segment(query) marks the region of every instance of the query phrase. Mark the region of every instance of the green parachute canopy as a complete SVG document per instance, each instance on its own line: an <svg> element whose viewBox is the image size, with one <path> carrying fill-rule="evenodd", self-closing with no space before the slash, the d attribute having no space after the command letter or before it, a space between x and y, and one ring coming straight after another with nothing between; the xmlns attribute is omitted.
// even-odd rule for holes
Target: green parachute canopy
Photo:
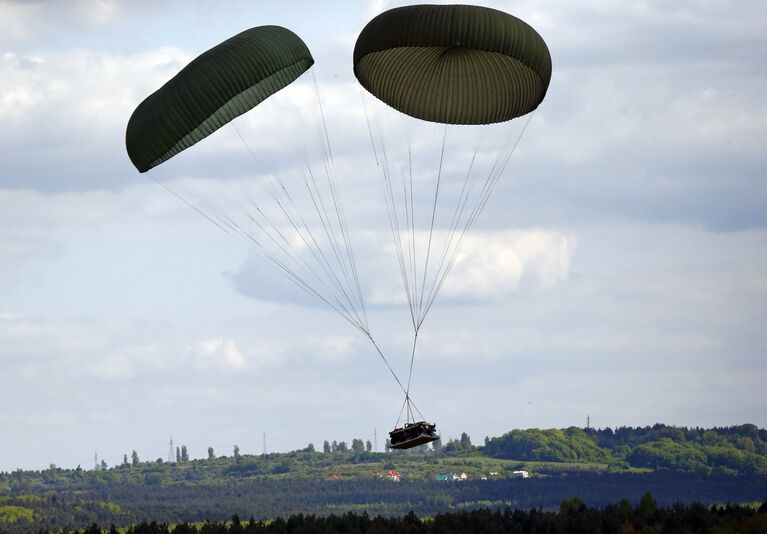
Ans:
<svg viewBox="0 0 767 534"><path fill-rule="evenodd" d="M361 32L356 43L353 57L355 74L360 83L372 94L395 109L414 117L434 122L454 124L488 124L506 121L524 115L537 108L545 96L551 78L551 57L546 43L534 29L520 19L498 10L471 5L414 5L389 10L372 19Z"/></svg>
<svg viewBox="0 0 767 534"><path fill-rule="evenodd" d="M296 34L285 28L277 26L260 26L243 31L200 55L158 90L145 99L132 114L126 130L126 146L130 159L140 172L145 172L188 148L290 84L313 65L314 61L306 45Z"/></svg>

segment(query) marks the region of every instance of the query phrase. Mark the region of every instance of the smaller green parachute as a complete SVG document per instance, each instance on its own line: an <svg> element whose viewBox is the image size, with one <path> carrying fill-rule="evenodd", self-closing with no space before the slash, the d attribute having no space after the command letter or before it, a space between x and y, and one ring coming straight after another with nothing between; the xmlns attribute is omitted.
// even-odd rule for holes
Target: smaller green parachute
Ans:
<svg viewBox="0 0 767 534"><path fill-rule="evenodd" d="M545 96L551 77L551 57L546 43L534 29L520 19L498 10L470 5L412 5L389 10L373 18L360 33L354 49L354 72L360 83L372 94L390 106L408 115L428 121L452 124L488 124L506 121L526 114L537 108Z"/></svg>
<svg viewBox="0 0 767 534"><path fill-rule="evenodd" d="M260 26L243 31L200 55L158 90L145 99L135 110L129 120L126 133L126 145L129 157L137 169L143 173L169 159L203 139L235 118L253 108L270 96L287 86L313 65L314 61L306 45L296 34L285 28L277 26Z"/></svg>

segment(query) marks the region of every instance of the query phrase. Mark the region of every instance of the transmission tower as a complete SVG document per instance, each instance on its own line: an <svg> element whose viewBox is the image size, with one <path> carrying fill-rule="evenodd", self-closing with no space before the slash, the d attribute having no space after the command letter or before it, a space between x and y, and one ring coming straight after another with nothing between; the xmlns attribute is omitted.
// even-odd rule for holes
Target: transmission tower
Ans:
<svg viewBox="0 0 767 534"><path fill-rule="evenodd" d="M377 428L374 428L374 452L377 452Z"/></svg>
<svg viewBox="0 0 767 534"><path fill-rule="evenodd" d="M99 470L100 466L99 463L97 452L94 452L94 470Z"/></svg>
<svg viewBox="0 0 767 534"><path fill-rule="evenodd" d="M266 455L267 451L266 442L266 433L264 429L263 434L263 445L262 452L263 450L263 455Z"/></svg>
<svg viewBox="0 0 767 534"><path fill-rule="evenodd" d="M169 445L168 458L168 462L171 463L174 461L174 444L172 436L170 438Z"/></svg>

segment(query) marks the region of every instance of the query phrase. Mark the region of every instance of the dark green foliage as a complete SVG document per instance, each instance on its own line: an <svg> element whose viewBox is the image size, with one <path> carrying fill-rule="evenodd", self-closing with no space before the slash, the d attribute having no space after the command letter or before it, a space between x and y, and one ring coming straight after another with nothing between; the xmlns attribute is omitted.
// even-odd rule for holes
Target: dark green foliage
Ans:
<svg viewBox="0 0 767 534"><path fill-rule="evenodd" d="M488 533L595 534L621 532L764 532L767 528L767 501L759 507L732 505L710 507L697 503L686 505L678 503L666 508L657 508L651 495L646 494L635 508L625 500L602 508L589 507L578 498L563 500L556 511L510 509L480 509L437 514L431 519L423 520L412 511L399 517L370 516L367 512L323 515L300 514L265 522L252 519L243 524L235 513L229 522L206 522L198 528L185 522L171 527L167 523L142 522L125 529L126 534L269 534L321 532L326 533L404 533L443 534L475 532ZM94 524L77 534L102 534L98 524ZM110 533L117 530L112 526Z"/></svg>
<svg viewBox="0 0 767 534"><path fill-rule="evenodd" d="M540 429L514 430L500 437L487 440L484 450L485 454L492 457L536 461L601 463L620 468L632 467L706 472L716 470L725 473L767 473L767 431L759 429L753 425L744 425L706 430L697 428L693 429L657 424L651 427L634 428L622 427L614 431L609 428L597 430L575 428L538 430Z"/></svg>
<svg viewBox="0 0 767 534"><path fill-rule="evenodd" d="M185 446L179 452L188 459L179 463L137 462L135 466L120 466L104 470L63 469L53 465L40 471L0 473L0 532L34 532L41 528L83 528L94 523L126 525L149 519L170 524L182 521L225 520L236 514L262 520L299 513L323 515L353 511L401 517L410 511L429 517L449 511L504 507L562 509L553 525L565 524L575 532L589 513L573 496L591 505L604 506L625 499L614 506L609 532L627 531L629 516L639 514L646 525L658 520L657 508L683 502L712 503L762 501L767 495L767 477L763 468L767 450L766 432L751 425L703 430L657 425L645 428L536 430L515 431L487 440L485 447L474 447L468 435L452 441L440 451L399 451L388 453L347 450L344 442L327 445L336 452L321 454L305 450L283 453L189 460ZM432 480L437 472L465 469L470 479L461 483ZM587 462L648 466L642 474L594 466ZM704 508L687 507L681 521L697 521ZM505 479L516 469L529 469L534 476L524 480ZM402 481L394 484L383 476L389 469L402 472ZM502 474L485 480L477 476L494 468ZM540 459L569 460L569 464L539 464ZM326 476L339 472L341 480L325 481ZM500 461L487 456L510 457Z"/></svg>
<svg viewBox="0 0 767 534"><path fill-rule="evenodd" d="M600 448L594 439L589 436L581 429L573 427L564 430L556 429L541 430L537 429L521 430L514 430L498 438L489 439L484 448L486 454L494 457L525 460L579 462L608 463L613 458L609 452Z"/></svg>
<svg viewBox="0 0 767 534"><path fill-rule="evenodd" d="M767 492L767 478L759 475L738 476L689 474L665 471L646 474L556 472L522 481L507 479L454 483L440 482L393 482L375 479L333 481L287 478L283 475L246 478L218 478L187 482L183 481L154 486L131 483L102 484L90 479L56 489L56 499L28 494L2 497L4 506L28 509L28 522L0 524L0 532L20 533L35 532L41 528L82 528L93 523L123 525L135 524L144 521L157 521L156 525L198 521L225 521L235 514L263 521L302 513L304 519L291 518L284 523L306 521L309 516L322 516L353 511L398 518L412 511L419 516L437 517L448 511L512 507L523 509L561 510L560 520L574 529L586 516L581 501L593 506L613 506L619 511L628 508L648 521L656 519L658 507L670 506L677 502L701 502L707 505L723 502L751 502L763 500ZM685 513L695 515L697 508L683 506ZM627 503L611 505L623 497ZM555 514L549 519L558 524ZM650 491L654 497L644 496ZM576 494L580 501L572 500Z"/></svg>

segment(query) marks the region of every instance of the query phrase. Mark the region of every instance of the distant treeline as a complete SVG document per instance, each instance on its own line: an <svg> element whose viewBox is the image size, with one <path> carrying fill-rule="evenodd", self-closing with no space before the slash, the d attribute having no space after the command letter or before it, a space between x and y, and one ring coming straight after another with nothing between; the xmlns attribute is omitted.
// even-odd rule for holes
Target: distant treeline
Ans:
<svg viewBox="0 0 767 534"><path fill-rule="evenodd" d="M678 427L657 424L653 426L633 428L628 427L597 429L572 427L565 429L540 429L514 430L499 437L486 440L483 453L491 457L530 461L575 462L602 463L625 468L630 467L687 471L715 471L732 474L743 473L767 474L767 431L750 424L709 429Z"/></svg>
<svg viewBox="0 0 767 534"><path fill-rule="evenodd" d="M660 508L648 492L635 507L625 500L602 508L588 507L578 498L562 501L558 511L506 509L501 511L485 509L446 513L423 519L411 512L401 517L370 516L366 513L322 516L298 514L285 519L279 518L266 522L253 519L243 523L237 515L227 522L207 522L201 525L182 523L171 527L166 523L144 522L125 529L125 534L276 534L320 532L328 534L339 533L402 533L417 534L438 533L442 534L474 532L494 533L594 534L624 532L767 532L767 500L759 506L731 505L708 507L697 502L689 505L677 504L667 508ZM73 534L102 534L102 529L97 523L86 529L73 531ZM107 532L117 534L117 529L113 526Z"/></svg>
<svg viewBox="0 0 767 534"><path fill-rule="evenodd" d="M148 521L179 523L185 521L221 521L235 514L260 520L301 513L320 516L364 511L386 517L401 517L411 511L429 517L450 511L483 508L555 509L561 500L577 496L594 506L604 506L622 497L635 502L648 490L666 507L678 501L713 503L762 501L767 495L767 432L752 425L705 429L656 425L644 428L515 430L496 438L485 438L483 446L475 446L467 434L434 450L377 452L357 438L349 448L338 443L323 445L321 453L311 445L299 451L243 456L235 445L232 457L216 456L211 448L206 459L192 459L183 445L175 461L141 461L135 451L119 465L110 468L103 463L92 469L63 469L54 465L39 471L0 472L0 532L27 533L43 528L73 530L93 523L127 525ZM435 480L444 472L467 472L467 480L459 483ZM517 469L528 469L533 475L523 480L511 479ZM399 470L401 482L394 482L387 475L390 470Z"/></svg>
<svg viewBox="0 0 767 534"><path fill-rule="evenodd" d="M762 502L767 496L767 477L760 475L712 475L666 471L640 474L587 471L564 471L523 480L507 479L458 482L395 482L375 479L328 481L323 479L255 478L194 481L162 486L150 486L139 484L110 484L82 485L77 489L0 497L0 533L24 534L48 528L53 531L80 528L92 524L125 526L150 521L172 524L185 522L224 521L235 514L264 521L277 517L289 517L298 514L322 516L366 512L372 516L401 517L412 511L420 517L430 517L459 510L514 508L556 510L562 501L577 496L591 506L604 507L622 498L636 504L649 491L661 506L672 506L675 502L713 504L731 502Z"/></svg>

